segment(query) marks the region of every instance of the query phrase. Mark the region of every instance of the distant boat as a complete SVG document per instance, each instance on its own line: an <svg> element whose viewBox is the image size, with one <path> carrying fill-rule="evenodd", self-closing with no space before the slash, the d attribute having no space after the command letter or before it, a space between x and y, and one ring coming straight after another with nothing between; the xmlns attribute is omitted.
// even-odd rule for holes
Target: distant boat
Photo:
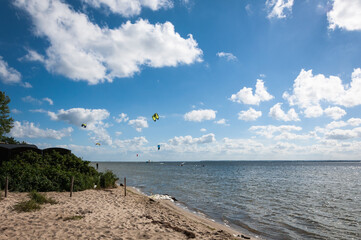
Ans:
<svg viewBox="0 0 361 240"><path fill-rule="evenodd" d="M184 162L179 165L180 166L184 166L185 162Z"/></svg>
<svg viewBox="0 0 361 240"><path fill-rule="evenodd" d="M146 163L151 163L151 160L147 160L149 161L146 161Z"/></svg>

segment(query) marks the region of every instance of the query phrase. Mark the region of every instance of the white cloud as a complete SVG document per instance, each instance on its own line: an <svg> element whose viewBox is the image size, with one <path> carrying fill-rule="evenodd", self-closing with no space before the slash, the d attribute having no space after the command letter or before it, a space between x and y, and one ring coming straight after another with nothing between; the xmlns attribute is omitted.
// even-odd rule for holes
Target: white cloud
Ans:
<svg viewBox="0 0 361 240"><path fill-rule="evenodd" d="M348 126L352 126L355 127L361 125L361 118L351 118L346 121L347 122L341 121L334 121L326 125L326 129L331 129L344 127Z"/></svg>
<svg viewBox="0 0 361 240"><path fill-rule="evenodd" d="M235 94L232 94L230 98L229 98L232 102L245 103L243 104L258 105L262 101L268 101L274 98L273 96L268 93L266 87L265 89L263 80L257 79L255 94L253 96L252 88L247 88L245 87Z"/></svg>
<svg viewBox="0 0 361 240"><path fill-rule="evenodd" d="M361 0L333 0L333 6L332 10L327 13L329 24L329 28L333 30L337 27L350 31L361 30Z"/></svg>
<svg viewBox="0 0 361 240"><path fill-rule="evenodd" d="M323 111L321 106L321 102L330 103L346 107L351 107L361 105L361 98L359 97L361 90L361 68L356 68L352 74L352 80L350 84L344 85L339 77L335 76L331 76L328 78L321 74L315 76L312 74L312 70L306 71L303 68L295 80L293 86L293 92L291 96L288 92L283 93L283 98L287 100L291 106L296 105L302 109L304 109L304 113L306 117L317 117L322 115Z"/></svg>
<svg viewBox="0 0 361 240"><path fill-rule="evenodd" d="M120 118L115 118L114 116L114 118L117 123L126 122L130 119L129 118L127 115L128 114L122 113L118 115L119 117Z"/></svg>
<svg viewBox="0 0 361 240"><path fill-rule="evenodd" d="M189 33L188 38L183 38L174 30L174 26L170 22L151 24L146 20L140 19L133 23L129 21L116 28L101 27L91 22L85 14L75 11L68 5L58 0L16 0L15 5L29 13L33 21L35 35L48 39L50 47L46 49L45 66L48 71L63 75L75 81L85 81L91 84L97 84L106 80L112 82L114 78L130 77L141 71L143 65L155 68L177 66L181 64L189 64L202 61L202 50L198 48L198 44Z"/></svg>
<svg viewBox="0 0 361 240"><path fill-rule="evenodd" d="M103 125L102 121L108 118L110 114L107 110L103 109L92 109L76 108L72 108L67 110L62 109L57 112L58 113L50 112L49 110L48 115L50 116L51 120L59 121L63 121L77 126L80 127L82 123L86 123L87 125L87 129L91 129L97 127L94 125L98 124Z"/></svg>
<svg viewBox="0 0 361 240"><path fill-rule="evenodd" d="M23 101L29 103L40 104L38 105L42 104L41 100L39 100L30 96L25 96L27 97L23 97L22 100Z"/></svg>
<svg viewBox="0 0 361 240"><path fill-rule="evenodd" d="M325 114L335 120L337 120L341 118L345 115L346 115L346 111L341 108L337 107L329 107L324 110L324 112Z"/></svg>
<svg viewBox="0 0 361 240"><path fill-rule="evenodd" d="M108 111L104 109L94 109L74 108L66 110L62 109L56 113L48 111L47 113L50 118L55 121L62 121L80 127L82 123L88 124L85 130L89 131L90 138L95 142L99 142L103 145L112 145L112 140L108 133L105 129L109 126L102 121L106 119L110 116Z"/></svg>
<svg viewBox="0 0 361 240"><path fill-rule="evenodd" d="M26 121L22 123L18 122L20 121L15 121L14 123L14 127L11 129L10 134L11 137L20 138L46 138L55 139L59 140L70 135L73 130L71 127L66 128L59 130L48 129L48 128L44 130L36 126L32 122L30 123Z"/></svg>
<svg viewBox="0 0 361 240"><path fill-rule="evenodd" d="M358 128L343 130L345 129L335 129L325 133L325 137L329 139L344 140L354 138L361 137L361 129L359 126Z"/></svg>
<svg viewBox="0 0 361 240"><path fill-rule="evenodd" d="M261 111L257 111L251 107L250 106L249 110L245 111L242 111L238 113L238 119L246 121L254 121L258 118L262 116L262 112Z"/></svg>
<svg viewBox="0 0 361 240"><path fill-rule="evenodd" d="M256 134L263 136L267 138L273 138L273 134L278 132L282 134L282 133L294 131L301 131L302 129L302 128L297 126L291 125L282 125L280 126L268 125L266 126L254 126L250 127L249 131L256 131Z"/></svg>
<svg viewBox="0 0 361 240"><path fill-rule="evenodd" d="M11 109L11 113L15 114L19 114L22 112L20 110L13 108L15 109Z"/></svg>
<svg viewBox="0 0 361 240"><path fill-rule="evenodd" d="M42 63L46 62L45 61L45 60L44 56L43 56L35 51L30 49L27 49L28 53L23 57L19 59L20 61L24 60L31 61L38 61Z"/></svg>
<svg viewBox="0 0 361 240"><path fill-rule="evenodd" d="M253 13L252 7L251 4L247 4L245 7L245 9L248 15L252 15Z"/></svg>
<svg viewBox="0 0 361 240"><path fill-rule="evenodd" d="M24 84L21 80L22 76L21 75L17 70L13 68L8 66L8 63L4 61L2 56L0 56L0 81L4 83L5 84L18 84L23 87L27 88L31 88L32 87L30 83L26 82Z"/></svg>
<svg viewBox="0 0 361 240"><path fill-rule="evenodd" d="M114 140L114 145L115 145L123 151L138 151L142 148L141 147L148 143L148 141L145 137L141 136L143 137L134 137L133 139L119 140L120 139Z"/></svg>
<svg viewBox="0 0 361 240"><path fill-rule="evenodd" d="M217 121L215 121L216 124L225 125L225 126L229 126L229 124L227 124L227 120L223 118Z"/></svg>
<svg viewBox="0 0 361 240"><path fill-rule="evenodd" d="M222 52L218 52L216 55L221 58L226 58L227 61L236 61L237 59L238 58L231 53Z"/></svg>
<svg viewBox="0 0 361 240"><path fill-rule="evenodd" d="M122 132L121 131L117 131L115 132L116 136L118 136L122 134Z"/></svg>
<svg viewBox="0 0 361 240"><path fill-rule="evenodd" d="M194 138L191 136L190 135L186 136L174 137L174 138L169 140L169 144L172 145L187 145L198 144L202 144L211 143L216 141L215 136L213 133L209 133L209 134L201 136L200 138Z"/></svg>
<svg viewBox="0 0 361 240"><path fill-rule="evenodd" d="M201 122L207 120L212 120L216 118L216 113L218 112L210 109L201 109L199 110L194 110L185 114L184 117L185 120L188 121Z"/></svg>
<svg viewBox="0 0 361 240"><path fill-rule="evenodd" d="M208 130L204 128L201 128L200 131L202 132L206 132Z"/></svg>
<svg viewBox="0 0 361 240"><path fill-rule="evenodd" d="M53 100L47 97L45 97L44 99L43 97L43 101L45 101L49 103L49 105L53 105Z"/></svg>
<svg viewBox="0 0 361 240"><path fill-rule="evenodd" d="M96 8L101 8L99 7L104 6L108 7L111 12L119 14L125 17L129 17L137 15L139 15L143 6L149 8L154 11L158 10L162 8L166 9L174 7L173 6L173 2L169 0L82 0L86 3Z"/></svg>
<svg viewBox="0 0 361 240"><path fill-rule="evenodd" d="M145 117L144 117L141 116L136 119L129 120L129 123L128 124L136 129L136 131L141 132L143 128L148 128L148 123Z"/></svg>
<svg viewBox="0 0 361 240"><path fill-rule="evenodd" d="M285 18L286 16L285 12L292 12L292 8L294 1L292 0L268 0L265 2L269 12L268 17L269 18Z"/></svg>
<svg viewBox="0 0 361 240"><path fill-rule="evenodd" d="M277 103L271 108L268 115L278 120L285 121L300 121L298 115L293 108L290 109L287 113L287 114L281 109L282 103Z"/></svg>

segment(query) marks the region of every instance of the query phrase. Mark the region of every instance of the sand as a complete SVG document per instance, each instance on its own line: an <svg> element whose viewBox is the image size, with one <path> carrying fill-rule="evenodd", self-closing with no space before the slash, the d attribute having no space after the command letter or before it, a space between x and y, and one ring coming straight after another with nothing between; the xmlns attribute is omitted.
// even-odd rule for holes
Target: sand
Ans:
<svg viewBox="0 0 361 240"><path fill-rule="evenodd" d="M127 196L124 197L123 187L105 190L88 190L74 193L71 199L68 192L53 192L45 193L46 196L54 199L59 202L53 205L47 204L42 205L40 210L33 212L15 212L12 207L18 202L28 200L27 193L16 193L10 192L8 197L0 199L0 239L125 239L200 239L204 240L211 239L246 239L241 237L236 237L239 233L221 224L216 223L207 219L184 210L167 200L154 200L139 193L134 188L127 188ZM81 216L77 219L73 219L74 216Z"/></svg>

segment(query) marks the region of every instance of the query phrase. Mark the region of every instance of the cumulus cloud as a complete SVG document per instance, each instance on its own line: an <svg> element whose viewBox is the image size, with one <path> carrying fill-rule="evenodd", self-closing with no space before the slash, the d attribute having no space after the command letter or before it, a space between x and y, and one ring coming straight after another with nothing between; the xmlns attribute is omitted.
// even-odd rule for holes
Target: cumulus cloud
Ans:
<svg viewBox="0 0 361 240"><path fill-rule="evenodd" d="M127 115L128 114L122 113L118 115L118 118L115 118L114 116L114 118L117 123L126 122L130 119L129 118Z"/></svg>
<svg viewBox="0 0 361 240"><path fill-rule="evenodd" d="M286 17L286 13L285 12L291 13L292 11L292 7L294 3L294 0L267 0L266 2L266 6L268 10L268 18L284 18Z"/></svg>
<svg viewBox="0 0 361 240"><path fill-rule="evenodd" d="M273 96L268 93L266 87L265 89L263 80L257 79L255 94L253 94L252 89L253 88L247 88L245 87L235 94L232 94L230 98L228 99L233 102L242 103L252 105L258 105L262 101L268 101L274 98Z"/></svg>
<svg viewBox="0 0 361 240"><path fill-rule="evenodd" d="M334 0L332 10L327 13L329 24L329 28L333 30L337 27L350 31L361 30L361 1L357 0Z"/></svg>
<svg viewBox="0 0 361 240"><path fill-rule="evenodd" d="M257 111L251 107L250 106L249 110L245 111L242 111L238 113L238 119L246 121L254 121L260 117L262 116L262 112L261 111Z"/></svg>
<svg viewBox="0 0 361 240"><path fill-rule="evenodd" d="M185 114L184 117L185 120L188 121L201 122L207 120L212 120L216 118L216 113L218 112L210 109L201 109L199 110L194 110Z"/></svg>
<svg viewBox="0 0 361 240"><path fill-rule="evenodd" d="M313 75L312 70L306 71L303 68L295 80L293 86L293 94L286 92L283 94L283 98L287 100L291 106L295 105L304 110L305 117L318 117L323 114L323 110L321 106L322 102L335 104L346 107L351 107L361 105L361 99L359 95L361 91L361 68L356 68L352 74L352 79L350 84L343 85L341 79L336 76L325 77L323 74ZM328 110L328 112L335 110Z"/></svg>
<svg viewBox="0 0 361 240"><path fill-rule="evenodd" d="M351 118L346 121L347 122L343 121L334 121L326 125L326 129L331 129L340 128L348 126L352 126L355 127L361 125L361 118Z"/></svg>
<svg viewBox="0 0 361 240"><path fill-rule="evenodd" d="M72 108L67 110L61 109L56 113L52 112L49 111L48 114L51 119L52 120L59 121L63 121L74 125L79 126L83 123L87 123L87 129L93 128L95 124L103 124L103 120L107 119L110 115L108 111L104 109L92 109L76 108Z"/></svg>
<svg viewBox="0 0 361 240"><path fill-rule="evenodd" d="M346 111L341 108L337 107L329 107L325 109L324 112L327 116L335 120L337 120L341 118L345 115L346 115Z"/></svg>
<svg viewBox="0 0 361 240"><path fill-rule="evenodd" d="M112 140L108 133L106 129L109 126L102 121L108 118L110 114L107 110L103 109L94 109L74 108L66 110L62 109L57 111L57 113L49 111L47 113L50 118L55 121L61 121L80 127L82 123L87 123L87 128L83 130L91 131L89 133L90 137L94 142L98 142L104 145L112 145Z"/></svg>
<svg viewBox="0 0 361 240"><path fill-rule="evenodd" d="M229 126L229 124L227 124L227 120L223 118L217 121L214 122L217 124L222 125Z"/></svg>
<svg viewBox="0 0 361 240"><path fill-rule="evenodd" d="M282 103L277 103L271 108L269 112L269 116L278 120L285 121L300 121L298 115L294 109L292 107L287 113L287 114L281 109Z"/></svg>
<svg viewBox="0 0 361 240"><path fill-rule="evenodd" d="M3 58L4 57L0 56L0 79L4 84L8 84L10 85L14 84L18 84L23 87L27 88L31 88L32 87L30 83L26 82L24 84L21 80L22 77L20 73L15 69L11 67L9 67L7 62L3 60Z"/></svg>
<svg viewBox="0 0 361 240"><path fill-rule="evenodd" d="M238 58L231 53L222 52L218 52L216 55L221 58L224 58L228 61L236 61L237 59Z"/></svg>
<svg viewBox="0 0 361 240"><path fill-rule="evenodd" d="M201 128L200 131L202 132L206 132L208 130L204 128Z"/></svg>
<svg viewBox="0 0 361 240"><path fill-rule="evenodd" d="M148 123L145 117L144 117L141 116L136 119L129 120L129 125L136 129L136 131L141 132L143 128L148 128Z"/></svg>
<svg viewBox="0 0 361 240"><path fill-rule="evenodd" d="M11 137L20 138L44 138L55 139L59 140L65 137L70 136L73 129L70 127L59 130L48 129L41 129L33 123L31 121L31 123L26 121L22 123L18 121L15 121L13 127L9 133Z"/></svg>
<svg viewBox="0 0 361 240"><path fill-rule="evenodd" d="M73 10L70 6L59 0L16 0L14 4L28 13L33 21L34 27L34 33L38 36L46 38L50 45L46 52L44 63L47 70L64 76L75 81L85 81L91 84L97 84L106 80L112 82L114 78L130 77L141 71L140 67L144 65L155 68L177 66L181 64L189 64L202 61L202 50L198 48L198 44L189 33L188 38L183 38L176 32L172 23L168 22L163 23L151 24L146 20L140 19L133 23L129 21L116 28L101 27L91 22L85 14Z"/></svg>
<svg viewBox="0 0 361 240"><path fill-rule="evenodd" d="M83 0L83 3L84 2L92 6L92 7L99 8L102 6L106 7L113 13L119 14L125 17L129 17L137 15L139 15L143 6L149 8L154 11L158 10L162 8L166 9L174 7L173 6L173 2L169 0Z"/></svg>
<svg viewBox="0 0 361 240"><path fill-rule="evenodd" d="M329 139L344 140L354 138L361 137L361 127L357 127L359 128L349 129L335 129L325 133L325 137Z"/></svg>
<svg viewBox="0 0 361 240"><path fill-rule="evenodd" d="M297 126L291 125L282 125L280 126L268 125L266 126L254 126L250 127L249 131L255 131L256 133L257 134L263 136L267 138L273 138L273 134L276 133L282 133L294 131L301 131L302 129L302 128Z"/></svg>
<svg viewBox="0 0 361 240"><path fill-rule="evenodd" d="M198 138L194 138L191 136L190 135L186 136L181 136L177 137L177 136L172 139L169 140L169 144L172 145L187 145L198 144L202 144L211 143L216 141L215 136L213 133L209 133L211 134L204 135Z"/></svg>

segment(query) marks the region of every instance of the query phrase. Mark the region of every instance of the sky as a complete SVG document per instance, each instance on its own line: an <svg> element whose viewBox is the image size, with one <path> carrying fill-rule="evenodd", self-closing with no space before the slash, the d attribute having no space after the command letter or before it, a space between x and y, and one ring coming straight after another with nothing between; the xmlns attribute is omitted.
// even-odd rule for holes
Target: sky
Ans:
<svg viewBox="0 0 361 240"><path fill-rule="evenodd" d="M36 145L40 148L65 147L86 161L186 161L215 160L361 160L361 0L119 0L2 0L0 4L0 88L11 100L9 105L14 126L8 136ZM159 121L151 120L154 113L159 113Z"/></svg>

